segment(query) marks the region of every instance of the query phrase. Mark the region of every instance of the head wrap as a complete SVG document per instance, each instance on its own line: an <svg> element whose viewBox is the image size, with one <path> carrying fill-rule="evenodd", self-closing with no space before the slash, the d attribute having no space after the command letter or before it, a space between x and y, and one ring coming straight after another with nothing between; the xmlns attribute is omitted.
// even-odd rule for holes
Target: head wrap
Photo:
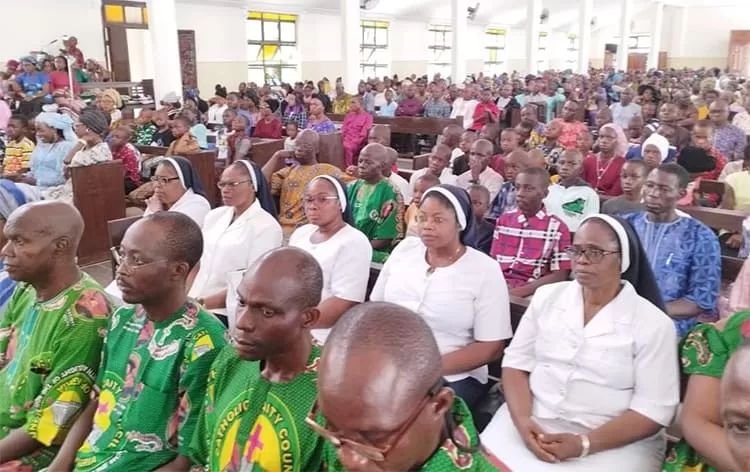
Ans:
<svg viewBox="0 0 750 472"><path fill-rule="evenodd" d="M620 246L621 266L621 279L630 283L638 294L662 310L666 310L665 306L648 258L638 236L630 224L620 217L600 214L586 216L582 221L581 225L592 219L596 219L604 223L612 229L616 235Z"/></svg>
<svg viewBox="0 0 750 472"><path fill-rule="evenodd" d="M62 131L65 140L70 141L76 141L77 138L73 130L73 123L71 118L67 115L48 112L42 112L34 119L38 122Z"/></svg>
<svg viewBox="0 0 750 472"><path fill-rule="evenodd" d="M0 219L7 221L11 213L19 207L29 202L41 200L41 195L37 187L21 183L15 183L9 180L4 179L0 179Z"/></svg>
<svg viewBox="0 0 750 472"><path fill-rule="evenodd" d="M479 237L476 230L476 224L473 212L470 198L467 191L459 187L447 184L443 184L429 188L423 195L422 200L423 203L430 193L438 193L447 199L450 203L456 215L461 231L459 236L461 243L475 249L479 249Z"/></svg>
<svg viewBox="0 0 750 472"><path fill-rule="evenodd" d="M100 110L95 108L88 107L82 111L79 117L79 122L85 126L94 133L101 136L109 130L110 118L107 114Z"/></svg>
<svg viewBox="0 0 750 472"><path fill-rule="evenodd" d="M615 157L624 157L626 154L629 146L627 137L621 127L612 123L609 123L602 126L599 133L601 136L601 131L605 129L612 129L616 134Z"/></svg>
<svg viewBox="0 0 750 472"><path fill-rule="evenodd" d="M332 184L337 194L341 210L342 218L346 223L353 226L354 222L353 216L347 197L347 186L339 178L329 175L320 175L312 179L310 183L314 182L315 180L324 179Z"/></svg>
<svg viewBox="0 0 750 472"><path fill-rule="evenodd" d="M171 157L165 157L161 162L168 162L175 170L179 178L181 184L184 189L191 189L196 194L208 199L201 182L200 178L188 159L178 156L173 156Z"/></svg>
<svg viewBox="0 0 750 472"><path fill-rule="evenodd" d="M10 69L17 69L20 64L19 61L12 59L10 60L8 60L6 64L6 67Z"/></svg>
<svg viewBox="0 0 750 472"><path fill-rule="evenodd" d="M669 144L668 140L664 137L657 133L653 133L644 141L641 150L641 155L645 150L646 146L653 145L657 147L660 153L661 157L661 162L663 162L668 158L669 152Z"/></svg>
<svg viewBox="0 0 750 472"><path fill-rule="evenodd" d="M102 92L102 97L107 97L111 99L115 103L115 107L119 109L123 107L122 99L120 94L117 90L113 89L107 89Z"/></svg>
<svg viewBox="0 0 750 472"><path fill-rule="evenodd" d="M263 174L258 166L254 162L242 159L241 160L235 161L244 165L248 172L259 203L263 209L275 218L278 216L273 197L272 197L269 186Z"/></svg>
<svg viewBox="0 0 750 472"><path fill-rule="evenodd" d="M701 173L711 171L716 168L716 161L705 149L690 145L682 149L679 154L677 159L677 163L691 173Z"/></svg>
<svg viewBox="0 0 750 472"><path fill-rule="evenodd" d="M23 56L20 61L22 64L27 63L29 63L35 66L37 66L37 60L35 57L31 56Z"/></svg>

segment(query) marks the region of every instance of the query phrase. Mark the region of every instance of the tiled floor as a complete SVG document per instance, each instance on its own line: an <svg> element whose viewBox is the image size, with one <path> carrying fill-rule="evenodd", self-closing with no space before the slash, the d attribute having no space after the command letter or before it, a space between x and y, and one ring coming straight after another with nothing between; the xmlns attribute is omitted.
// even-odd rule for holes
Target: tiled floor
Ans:
<svg viewBox="0 0 750 472"><path fill-rule="evenodd" d="M102 285L106 287L113 280L112 273L111 263L109 261L82 267L82 269L96 280Z"/></svg>

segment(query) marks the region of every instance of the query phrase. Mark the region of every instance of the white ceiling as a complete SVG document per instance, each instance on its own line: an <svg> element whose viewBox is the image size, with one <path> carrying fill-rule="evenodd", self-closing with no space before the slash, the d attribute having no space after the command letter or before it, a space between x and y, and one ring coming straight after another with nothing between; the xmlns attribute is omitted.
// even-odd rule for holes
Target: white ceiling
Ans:
<svg viewBox="0 0 750 472"><path fill-rule="evenodd" d="M449 22L451 17L451 0L380 0L374 9L363 11L363 17L375 19L404 19L431 22ZM480 2L480 7L474 22L478 24L512 28L523 28L526 23L526 2L522 0L466 0L471 7ZM245 7L251 9L297 13L338 13L341 0L204 0L200 3L212 3ZM577 32L580 0L543 0L543 7L549 11L548 29L556 31ZM620 2L616 0L594 0L593 16L596 20L595 29L607 28L618 24L620 15ZM715 7L746 6L749 0L662 0L665 4L679 6L710 6ZM656 0L633 0L633 15L635 16L647 10Z"/></svg>

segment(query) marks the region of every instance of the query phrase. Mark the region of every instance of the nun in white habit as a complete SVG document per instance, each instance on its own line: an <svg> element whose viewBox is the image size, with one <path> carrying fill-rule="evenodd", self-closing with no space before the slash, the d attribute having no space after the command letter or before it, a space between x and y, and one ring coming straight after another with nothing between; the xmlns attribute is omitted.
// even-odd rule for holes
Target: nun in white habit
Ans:
<svg viewBox="0 0 750 472"><path fill-rule="evenodd" d="M205 217L211 209L202 184L198 175L191 164L186 158L175 156L161 159L152 178L155 183L154 195L147 200L147 207L143 216L160 211L173 211L183 213L195 221L199 226L203 227Z"/></svg>
<svg viewBox="0 0 750 472"><path fill-rule="evenodd" d="M672 320L666 314L651 269L636 235L630 226L620 218L593 214L582 222L569 251L576 280L548 285L537 290L503 358L503 385L506 401L481 436L482 443L511 469L526 472L590 471L625 472L660 471L665 449L663 429L671 423L678 403L679 383L676 334Z"/></svg>

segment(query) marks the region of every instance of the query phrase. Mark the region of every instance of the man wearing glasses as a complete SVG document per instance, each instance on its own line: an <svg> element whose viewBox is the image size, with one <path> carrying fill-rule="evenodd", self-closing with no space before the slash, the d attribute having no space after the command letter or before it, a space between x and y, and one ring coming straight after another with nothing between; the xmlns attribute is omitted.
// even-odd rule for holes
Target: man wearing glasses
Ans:
<svg viewBox="0 0 750 472"><path fill-rule="evenodd" d="M73 470L88 472L102 471L115 472L166 470L187 470L190 466L188 450L198 420L210 366L225 344L224 327L215 317L187 298L185 285L187 277L201 256L203 242L200 229L188 216L175 212L162 212L143 217L128 229L121 243L116 279L124 301L131 305L120 308L110 317L97 383L89 393L93 400L77 420L49 470Z"/></svg>
<svg viewBox="0 0 750 472"><path fill-rule="evenodd" d="M422 318L407 309L393 304L373 302L355 306L340 318L326 342L326 348L320 362L317 400L306 420L308 426L326 439L325 460L328 472L349 471L404 471L447 472L456 470L482 472L510 470L480 445L478 435L467 406L443 381L441 356L431 330Z"/></svg>
<svg viewBox="0 0 750 472"><path fill-rule="evenodd" d="M190 448L190 457L195 464L213 472L257 470L313 472L321 470L323 441L315 432L304 425L305 415L309 412L317 394L317 370L321 348L313 342L310 331L318 319L324 274L312 255L298 248L287 247L276 249L261 256L245 274L237 290L237 322L232 334L232 345L223 350L211 368L206 396L197 429Z"/></svg>

